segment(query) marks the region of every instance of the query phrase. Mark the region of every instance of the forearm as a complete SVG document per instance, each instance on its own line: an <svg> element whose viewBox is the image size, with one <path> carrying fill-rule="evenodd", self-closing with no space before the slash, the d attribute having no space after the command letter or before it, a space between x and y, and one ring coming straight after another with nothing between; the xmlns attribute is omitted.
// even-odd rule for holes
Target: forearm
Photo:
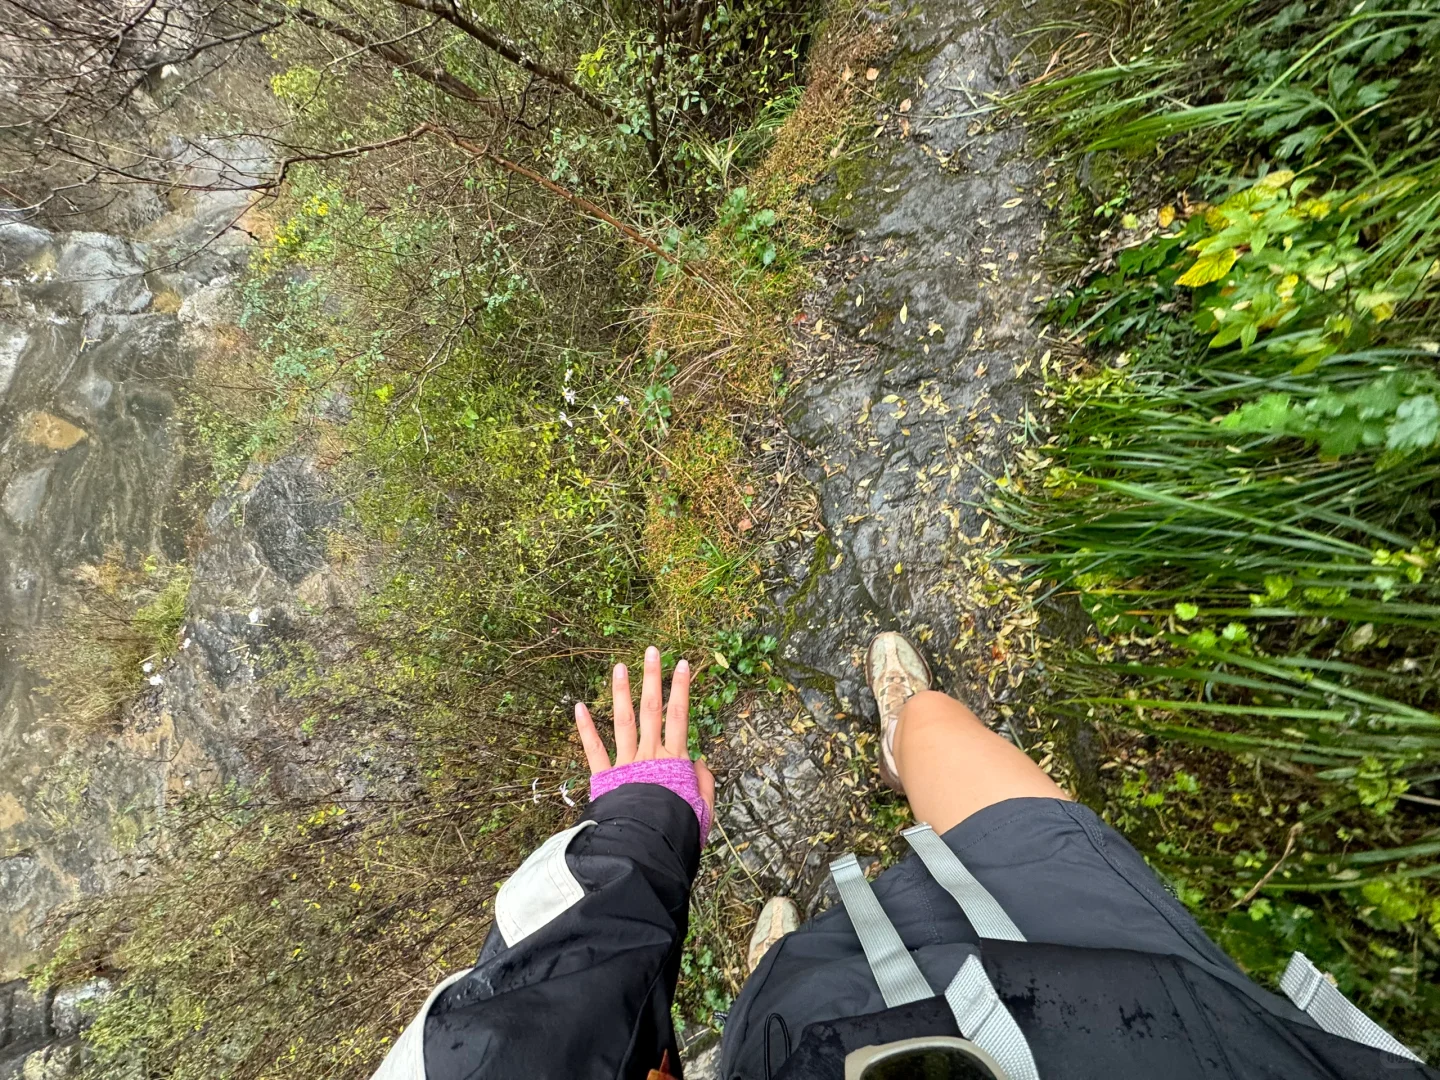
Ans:
<svg viewBox="0 0 1440 1080"><path fill-rule="evenodd" d="M645 783L624 785L594 801L558 859L542 847L497 896L497 919L475 969L437 997L425 1022L425 1075L433 1080L514 1076L643 1077L659 1064L666 1049L677 1060L670 1011L686 929L689 891L699 860L700 833L696 810L665 787ZM557 894L576 896L571 904L557 902Z"/></svg>
<svg viewBox="0 0 1440 1080"><path fill-rule="evenodd" d="M580 823L547 841L512 875L497 895L495 921L474 968L441 984L396 1042L372 1080L482 1080L489 1077L644 1078L668 1057L679 1068L670 1012L687 928L689 893L713 811L715 779L703 762L691 762L687 755L689 666L683 659L677 663L662 721L661 655L654 646L646 650L638 727L626 667L617 663L612 674L616 767L584 703L575 704L576 727L592 774L591 804Z"/></svg>

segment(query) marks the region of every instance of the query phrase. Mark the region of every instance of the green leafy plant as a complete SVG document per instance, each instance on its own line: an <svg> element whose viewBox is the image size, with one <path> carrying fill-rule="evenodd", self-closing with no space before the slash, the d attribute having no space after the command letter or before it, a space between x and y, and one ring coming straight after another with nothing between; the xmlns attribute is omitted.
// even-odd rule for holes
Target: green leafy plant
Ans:
<svg viewBox="0 0 1440 1080"><path fill-rule="evenodd" d="M749 190L745 187L738 187L729 193L719 210L718 227L721 235L728 237L747 265L756 269L765 269L775 262L778 250L771 232L777 221L776 213L770 208L757 208L752 205Z"/></svg>
<svg viewBox="0 0 1440 1080"><path fill-rule="evenodd" d="M745 689L761 689L774 694L784 688L784 683L774 672L771 659L778 647L778 640L772 635L757 635L738 630L717 634L711 653L712 664L707 669L703 680L692 697L691 751L693 756L703 749L702 737L715 737L723 732L721 716Z"/></svg>
<svg viewBox="0 0 1440 1080"><path fill-rule="evenodd" d="M1435 76L1440 2L1224 2L1205 8L1166 2L1110 32L1113 64L1077 66L1036 81L1014 101L1085 174L1068 196L1072 220L1087 230L1086 272L1050 304L1050 320L1088 347L1088 357L1050 364L1045 406L1052 434L1034 449L1035 472L999 492L995 508L1016 532L1007 553L1077 601L1094 622L1094 641L1048 668L1059 692L1049 707L1077 726L1097 725L1111 749L1106 811L1135 838L1219 940L1255 974L1276 974L1297 947L1417 1045L1440 1045L1434 1022L1437 943L1426 917L1440 848L1421 813L1440 773L1440 727L1433 656L1440 645L1440 585L1434 572L1438 525L1428 509L1440 478L1440 322L1440 102L1416 88ZM1160 779L1181 772L1197 781L1182 790Z"/></svg>
<svg viewBox="0 0 1440 1080"><path fill-rule="evenodd" d="M1332 459L1350 455L1361 449L1386 451L1379 460L1382 466L1392 465L1406 457L1433 450L1440 441L1440 380L1422 368L1402 374L1385 374L1352 390L1338 391L1327 387L1307 400L1298 401L1287 393L1269 393L1228 413L1218 426L1223 433L1289 435L1315 443L1322 457Z"/></svg>

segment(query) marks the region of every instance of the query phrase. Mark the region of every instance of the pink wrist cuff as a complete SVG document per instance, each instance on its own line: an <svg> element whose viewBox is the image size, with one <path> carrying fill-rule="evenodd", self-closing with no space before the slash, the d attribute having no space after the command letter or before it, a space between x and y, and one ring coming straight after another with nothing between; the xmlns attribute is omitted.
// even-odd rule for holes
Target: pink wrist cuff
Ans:
<svg viewBox="0 0 1440 1080"><path fill-rule="evenodd" d="M694 764L686 758L660 758L633 762L610 768L591 776L589 798L593 801L625 784L634 783L649 783L664 787L686 801L693 809L698 819L702 847L706 843L711 822L711 810L700 794Z"/></svg>

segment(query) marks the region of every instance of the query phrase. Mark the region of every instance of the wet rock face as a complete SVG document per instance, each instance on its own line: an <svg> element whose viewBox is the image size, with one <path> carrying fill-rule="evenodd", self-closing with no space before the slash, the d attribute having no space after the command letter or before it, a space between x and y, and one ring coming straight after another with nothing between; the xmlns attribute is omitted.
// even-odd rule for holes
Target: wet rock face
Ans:
<svg viewBox="0 0 1440 1080"><path fill-rule="evenodd" d="M117 862L110 845L110 808L132 803L152 807L163 794L152 792L154 767L130 759L79 761L65 728L48 717L24 658L29 637L54 608L76 566L100 560L109 551L179 560L193 511L180 507L181 460L174 391L191 370L193 351L174 316L147 310L154 296L146 273L147 245L95 232L57 233L0 215L0 732L0 972L0 978L17 973L34 947L38 922L56 902L101 886ZM86 804L103 773L110 790L93 793L95 819L84 825Z"/></svg>
<svg viewBox="0 0 1440 1080"><path fill-rule="evenodd" d="M897 21L898 46L877 83L884 133L868 156L845 164L816 194L822 210L851 237L826 257L797 335L799 380L786 421L789 432L810 454L806 475L818 494L821 532L813 545L792 544L772 568L766 587L778 606L769 629L780 638L780 667L800 689L803 724L789 714L754 718L760 750L748 748L746 768L728 786L721 818L747 866L767 887L796 897L807 916L824 903L825 869L834 853L815 838L845 833L842 815L851 802L838 763L819 760L835 732L872 729L877 721L863 666L868 641L881 629L901 629L922 644L941 688L966 700L987 720L1007 692L1004 677L993 684L980 673L992 661L997 623L977 578L977 553L994 546L974 505L1001 464L1013 421L1024 405L1023 370L1038 350L1028 321L1044 288L1039 258L1046 220L1038 189L1043 181L1018 124L991 129L985 94L1014 88L1009 66L1018 49L1004 6L932 3Z"/></svg>
<svg viewBox="0 0 1440 1080"><path fill-rule="evenodd" d="M291 457L266 469L260 481L243 499L244 520L254 534L267 565L291 584L296 584L325 565L324 530L336 522L339 510L338 501L327 490L309 460Z"/></svg>
<svg viewBox="0 0 1440 1080"><path fill-rule="evenodd" d="M59 236L54 248L53 271L47 274L36 290L36 300L56 311L72 317L106 314L139 314L150 305L153 296L146 282L146 253L144 247L114 236L92 232L75 232Z"/></svg>
<svg viewBox="0 0 1440 1080"><path fill-rule="evenodd" d="M194 785L247 775L247 756L275 699L258 685L273 642L294 636L295 587L323 566L323 529L337 513L312 467L296 460L277 463L199 528L197 507L182 494L192 482L177 396L193 374L196 359L231 328L240 309L235 293L252 238L236 225L251 201L254 184L274 167L257 141L192 139L162 149L182 195L169 201L130 199L123 221L69 232L0 208L0 980L17 974L32 957L44 916L59 903L103 890L134 869L132 846L159 822L168 798ZM115 553L134 565L148 557L194 564L194 641L145 693L124 728L92 738L77 737L36 691L40 679L24 663L30 635L60 606L75 570Z"/></svg>
<svg viewBox="0 0 1440 1080"><path fill-rule="evenodd" d="M113 990L107 979L96 979L86 983L60 989L52 994L35 994L21 980L0 985L0 1080L54 1080L74 1074L81 1064L80 1033L89 1026L93 1005Z"/></svg>
<svg viewBox="0 0 1440 1080"><path fill-rule="evenodd" d="M888 157L866 161L858 190L832 192L829 204L855 237L823 270L824 289L811 300L810 333L800 335L814 364L788 418L791 434L812 451L810 477L819 489L829 556L790 613L782 654L802 672L823 672L844 712L872 710L862 668L865 645L877 630L895 628L923 638L942 688L973 698L981 688L961 682L961 653L985 633L985 612L966 603L964 560L983 526L973 506L984 499L987 477L1002 468L1007 434L1025 398L1017 373L1033 349L1031 294L1041 294L1039 254L1044 228L1038 173L1018 125L986 131L985 95L1015 88L1008 69L1017 47L995 7L950 11L937 4L903 21L901 62L923 58L923 90L912 80L887 91L913 101L901 120L910 135L888 143Z"/></svg>

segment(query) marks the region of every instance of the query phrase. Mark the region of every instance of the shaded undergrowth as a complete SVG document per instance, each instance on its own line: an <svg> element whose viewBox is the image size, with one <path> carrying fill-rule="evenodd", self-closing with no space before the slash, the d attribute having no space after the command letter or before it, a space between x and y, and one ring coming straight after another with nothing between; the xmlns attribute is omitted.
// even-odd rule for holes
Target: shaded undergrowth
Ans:
<svg viewBox="0 0 1440 1080"><path fill-rule="evenodd" d="M1440 51L1440 4L1229 2L1205 8L1161 2L1133 7L1118 26L1098 17L1051 28L1051 64L1017 102L1078 169L1063 211L1081 240L1068 251L1075 284L1052 304L1047 406L1053 434L1002 497L1001 512L1020 535L1009 553L1083 606L1095 625L1056 677L1067 693L1059 708L1079 723L1099 725L1110 762L1101 775L1112 818L1132 835L1231 951L1259 977L1274 977L1294 947L1331 969L1344 989L1423 1051L1437 1049L1435 976L1440 969L1440 729L1435 660L1440 631L1435 504L1440 468L1440 307L1440 103L1433 94Z"/></svg>

